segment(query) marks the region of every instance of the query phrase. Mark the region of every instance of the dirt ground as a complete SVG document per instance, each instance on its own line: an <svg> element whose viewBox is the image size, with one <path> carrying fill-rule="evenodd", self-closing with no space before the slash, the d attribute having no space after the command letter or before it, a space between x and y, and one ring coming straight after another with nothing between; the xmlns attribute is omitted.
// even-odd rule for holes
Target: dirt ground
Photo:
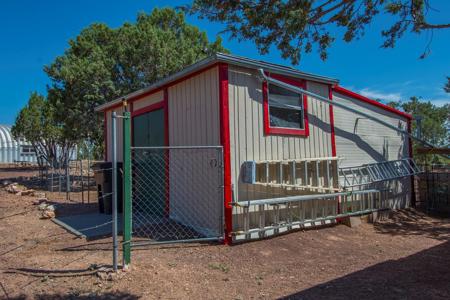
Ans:
<svg viewBox="0 0 450 300"><path fill-rule="evenodd" d="M392 219L374 224L364 224L355 228L339 225L316 230L301 231L270 239L232 246L205 244L143 248L134 249L132 253L132 270L110 280L100 278L95 274L98 267L111 265L111 239L103 239L90 242L77 238L49 220L40 219L37 207L31 204L34 198L9 194L2 190L0 194L0 299L176 299L180 298L199 299L350 299L450 299L450 219L431 217L414 210L406 210L393 213ZM88 206L66 201L61 195L60 206L62 213L66 213L96 208L94 203Z"/></svg>

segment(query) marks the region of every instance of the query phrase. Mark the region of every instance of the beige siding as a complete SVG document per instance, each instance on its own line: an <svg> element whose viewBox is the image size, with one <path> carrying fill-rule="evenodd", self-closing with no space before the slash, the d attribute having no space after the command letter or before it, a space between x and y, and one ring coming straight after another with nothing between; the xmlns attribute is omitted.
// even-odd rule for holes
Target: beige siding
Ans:
<svg viewBox="0 0 450 300"><path fill-rule="evenodd" d="M400 159L409 157L409 139L404 135L377 122L368 119L361 116L338 107L334 107L334 113L337 155L344 158L341 162L341 166L356 166L369 163ZM333 100L350 107L372 115L402 129L407 129L407 122L406 118L361 101L338 93L333 93ZM411 179L408 177L403 179L375 184L373 187L377 188L383 191L383 198L387 200L390 206L395 208L408 206L410 202Z"/></svg>
<svg viewBox="0 0 450 300"><path fill-rule="evenodd" d="M394 160L408 157L408 138L404 135L377 122L368 119L361 116L338 107L334 107L336 144L338 155L344 157L340 166L354 166L366 163L378 162L388 160ZM333 93L333 100L346 105L347 106L375 116L384 121L399 128L407 130L407 120L401 116L374 106L338 93Z"/></svg>
<svg viewBox="0 0 450 300"><path fill-rule="evenodd" d="M157 92L142 98L133 102L133 111L136 111L143 108L162 101L164 100L164 93L161 89L161 91Z"/></svg>
<svg viewBox="0 0 450 300"><path fill-rule="evenodd" d="M169 102L169 140L171 146L193 146L220 145L219 93L218 67L215 67L179 83L169 88L168 92Z"/></svg>
<svg viewBox="0 0 450 300"><path fill-rule="evenodd" d="M243 184L241 177L241 169L244 161L252 161L307 158L312 157L325 157L332 156L329 117L329 106L308 97L308 114L310 135L306 137L298 136L264 135L262 82L259 81L255 70L229 66L229 94L231 158L232 180L235 201L241 201L274 197L281 197L296 194L310 194L315 192L281 189L257 185ZM307 89L326 97L328 97L328 86L323 84L307 82ZM233 229L242 229L243 221L242 209L234 207L233 216ZM258 215L253 209L250 213L250 224L258 224ZM312 209L309 204L301 208L306 214L311 213ZM266 219L270 222L273 218L269 212Z"/></svg>
<svg viewBox="0 0 450 300"><path fill-rule="evenodd" d="M213 162L220 158L221 151L216 149L171 149L169 160L170 204L170 212L171 218L190 226L207 235L211 234L210 229L222 226L221 212L223 205L223 199L221 185L221 171ZM215 67L168 88L169 124L169 138L170 146L220 146L219 91L218 67Z"/></svg>
<svg viewBox="0 0 450 300"><path fill-rule="evenodd" d="M122 115L123 113L123 107L120 107L107 111L106 115L107 129L107 134L106 138L107 142L107 159L108 161L112 161L112 137L111 133L112 133L111 129L112 119L111 121L112 112L115 111L118 115ZM117 119L116 121L117 133L116 137L117 139L117 159L120 163L121 162L123 161L123 132L122 127L123 129L122 119Z"/></svg>
<svg viewBox="0 0 450 300"><path fill-rule="evenodd" d="M240 201L249 199L266 198L280 193L280 191L270 190L264 187L253 187L243 183L240 179L240 173L243 162L248 161L258 161L272 159L288 159L331 156L331 144L329 118L329 106L308 97L309 137L296 136L264 135L262 83L258 79L256 71L247 69L230 66L229 71L229 94L230 116L230 133L232 176L232 181L236 196ZM307 89L324 96L328 98L328 86L311 82L307 82Z"/></svg>

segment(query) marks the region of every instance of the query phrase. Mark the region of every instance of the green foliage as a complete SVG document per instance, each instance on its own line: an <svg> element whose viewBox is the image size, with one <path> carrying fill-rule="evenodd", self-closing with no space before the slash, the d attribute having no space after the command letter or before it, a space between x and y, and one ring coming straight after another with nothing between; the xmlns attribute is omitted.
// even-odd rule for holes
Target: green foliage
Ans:
<svg viewBox="0 0 450 300"><path fill-rule="evenodd" d="M45 67L45 71L52 81L48 94L49 100L55 108L57 120L65 125L63 129L64 135L70 139L79 140L90 138L99 146L102 140L102 121L94 111L95 107L123 95L144 87L181 69L186 66L195 62L216 52L226 52L219 37L214 42L209 42L205 32L201 32L197 27L187 24L183 13L167 8L163 9L155 9L149 14L142 13L138 15L136 23L126 23L120 27L113 30L104 24L94 24L85 29L74 39L69 41L69 47L62 56L57 57L51 65ZM96 147L97 155L102 152L102 147Z"/></svg>
<svg viewBox="0 0 450 300"><path fill-rule="evenodd" d="M20 111L12 128L12 134L15 139L24 138L32 144L37 154L41 164L45 161L51 165L55 166L65 160L66 150L73 145L64 138L62 127L55 121L55 109L45 97L33 91L26 106Z"/></svg>
<svg viewBox="0 0 450 300"><path fill-rule="evenodd" d="M420 118L421 130L421 138L428 142L439 147L450 147L450 104L447 104L441 107L434 105L429 101L422 101L417 97L411 97L409 101L401 102L391 102L389 105L396 108L400 108L406 112L412 115L415 119ZM412 122L412 130L417 133L417 122ZM414 148L423 146L416 142L414 142ZM437 156L431 159L436 161L438 158Z"/></svg>
<svg viewBox="0 0 450 300"><path fill-rule="evenodd" d="M290 58L293 64L298 64L301 58L302 53L310 53L315 46L322 59L327 59L328 49L336 38L330 31L337 28L343 30L343 41L350 42L363 36L365 28L371 23L374 17L381 13L390 14L395 22L387 29L381 32L384 39L382 47L389 48L394 47L397 40L402 37L407 30L417 33L427 30L449 28L450 24L429 24L426 20L426 14L429 9L428 0L329 0L325 1L309 0L296 0L284 1L262 0L258 1L250 0L231 0L227 1L213 0L193 0L192 5L181 8L191 14L196 14L203 18L224 23L226 27L225 31L230 33L232 37L241 40L252 40L262 54L268 53L272 46L276 46L282 54L283 58ZM426 57L427 52L421 56Z"/></svg>

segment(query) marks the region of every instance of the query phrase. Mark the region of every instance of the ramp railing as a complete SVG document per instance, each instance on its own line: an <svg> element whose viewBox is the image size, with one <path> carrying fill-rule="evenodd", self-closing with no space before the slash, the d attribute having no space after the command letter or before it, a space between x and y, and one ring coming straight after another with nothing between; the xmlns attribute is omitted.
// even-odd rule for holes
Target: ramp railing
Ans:
<svg viewBox="0 0 450 300"><path fill-rule="evenodd" d="M337 219L348 216L365 214L381 210L386 209L379 190L372 189L367 190L348 192L341 192L326 194L305 195L234 202L234 206L242 209L241 219L243 224L233 232L233 236L236 241L242 240L257 239L279 234L285 232L306 227L323 225L335 222Z"/></svg>
<svg viewBox="0 0 450 300"><path fill-rule="evenodd" d="M347 188L371 184L372 183L396 179L419 174L423 171L420 169L412 158L406 158L404 159L366 164L360 166L339 168L339 175L341 179L341 184L344 189Z"/></svg>

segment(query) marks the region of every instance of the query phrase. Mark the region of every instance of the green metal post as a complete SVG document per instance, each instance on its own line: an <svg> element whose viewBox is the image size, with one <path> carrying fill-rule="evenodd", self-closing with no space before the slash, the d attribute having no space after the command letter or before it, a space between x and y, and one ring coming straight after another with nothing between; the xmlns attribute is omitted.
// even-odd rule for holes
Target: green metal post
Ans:
<svg viewBox="0 0 450 300"><path fill-rule="evenodd" d="M128 267L130 263L131 259L131 242L132 220L131 221L132 213L132 205L131 201L132 193L131 162L131 117L130 112L124 112L123 119L123 198L124 196L123 205L123 265L124 269Z"/></svg>

